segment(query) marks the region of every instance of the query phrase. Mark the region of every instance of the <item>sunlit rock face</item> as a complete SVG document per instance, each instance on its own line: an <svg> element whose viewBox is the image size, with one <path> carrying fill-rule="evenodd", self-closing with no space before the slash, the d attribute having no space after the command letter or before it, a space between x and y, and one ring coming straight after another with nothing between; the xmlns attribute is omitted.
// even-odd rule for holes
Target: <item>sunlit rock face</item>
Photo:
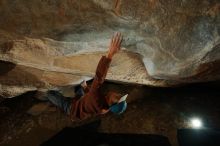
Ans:
<svg viewBox="0 0 220 146"><path fill-rule="evenodd" d="M40 88L46 88L76 84L83 78L87 79L93 77L98 62L101 56L106 54L109 42L112 35L115 31L120 31L124 36L124 40L122 46L122 51L114 57L107 78L109 80L127 83L134 83L158 86L170 86L188 83L210 81L220 79L220 2L216 0L130 0L43 0L22 1L16 0L11 1L5 0L1 0L0 3L0 61L1 66L0 77L0 96L7 97L11 97L29 91L36 90Z"/></svg>

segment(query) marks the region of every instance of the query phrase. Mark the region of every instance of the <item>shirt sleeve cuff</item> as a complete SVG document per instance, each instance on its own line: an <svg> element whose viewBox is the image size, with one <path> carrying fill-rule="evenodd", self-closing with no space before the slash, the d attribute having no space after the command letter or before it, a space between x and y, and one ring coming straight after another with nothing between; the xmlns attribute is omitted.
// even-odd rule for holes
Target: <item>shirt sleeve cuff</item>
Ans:
<svg viewBox="0 0 220 146"><path fill-rule="evenodd" d="M112 59L109 58L105 56L102 56L103 59L107 62L111 62Z"/></svg>

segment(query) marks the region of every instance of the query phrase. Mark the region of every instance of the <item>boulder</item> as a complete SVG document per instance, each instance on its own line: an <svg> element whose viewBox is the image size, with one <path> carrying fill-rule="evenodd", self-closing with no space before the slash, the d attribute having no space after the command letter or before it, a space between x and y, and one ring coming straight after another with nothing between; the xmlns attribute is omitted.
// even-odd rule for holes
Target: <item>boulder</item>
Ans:
<svg viewBox="0 0 220 146"><path fill-rule="evenodd" d="M173 86L186 84L190 83L214 81L220 79L220 4L219 0L193 0L168 0L164 1L160 0L55 0L41 0L25 1L13 0L15 1L2 0L0 3L0 58L1 62L0 81L0 96L7 97L12 97L28 91L37 90L41 88L47 89L62 86L73 85L78 83L83 79L91 79L94 75L97 64L101 56L106 54L109 42L112 35L115 31L120 31L124 36L121 52L114 57L106 79L116 82L141 84L155 86Z"/></svg>

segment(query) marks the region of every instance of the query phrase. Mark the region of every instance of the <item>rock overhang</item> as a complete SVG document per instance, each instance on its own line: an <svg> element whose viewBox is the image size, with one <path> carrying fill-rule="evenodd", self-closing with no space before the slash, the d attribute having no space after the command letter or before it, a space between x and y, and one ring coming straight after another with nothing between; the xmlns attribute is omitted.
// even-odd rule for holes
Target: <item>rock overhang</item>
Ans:
<svg viewBox="0 0 220 146"><path fill-rule="evenodd" d="M48 88L52 86L62 86L75 83L79 80L86 77L92 77L99 59L107 50L111 35L116 31L122 32L124 36L123 47L122 51L114 58L106 79L119 82L142 84L156 86L171 86L189 83L211 81L219 79L220 41L220 5L218 1L182 1L180 0L163 2L161 1L150 1L140 0L136 1L128 0L103 1L89 0L77 1L73 0L53 1L52 0L27 2L16 1L10 2L5 0L0 3L2 17L0 25L1 41L1 52L0 58L7 66L7 61L16 64L16 67L6 74L1 75L1 90L15 87L29 89ZM20 74L17 72L24 72L20 76L25 75L24 81L18 80L15 74ZM31 83L34 75L36 80Z"/></svg>

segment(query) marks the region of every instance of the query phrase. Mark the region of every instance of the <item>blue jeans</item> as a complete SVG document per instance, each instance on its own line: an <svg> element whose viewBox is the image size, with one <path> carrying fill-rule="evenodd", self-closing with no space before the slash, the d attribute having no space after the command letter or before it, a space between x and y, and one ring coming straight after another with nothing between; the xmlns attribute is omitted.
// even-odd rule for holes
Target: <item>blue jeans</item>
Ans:
<svg viewBox="0 0 220 146"><path fill-rule="evenodd" d="M70 114L71 105L72 101L72 98L68 98L63 96L60 92L53 90L51 90L47 92L47 96L48 100L61 109L65 112L65 113ZM80 85L76 87L75 90L76 98L80 98L81 97L85 94L83 89Z"/></svg>

